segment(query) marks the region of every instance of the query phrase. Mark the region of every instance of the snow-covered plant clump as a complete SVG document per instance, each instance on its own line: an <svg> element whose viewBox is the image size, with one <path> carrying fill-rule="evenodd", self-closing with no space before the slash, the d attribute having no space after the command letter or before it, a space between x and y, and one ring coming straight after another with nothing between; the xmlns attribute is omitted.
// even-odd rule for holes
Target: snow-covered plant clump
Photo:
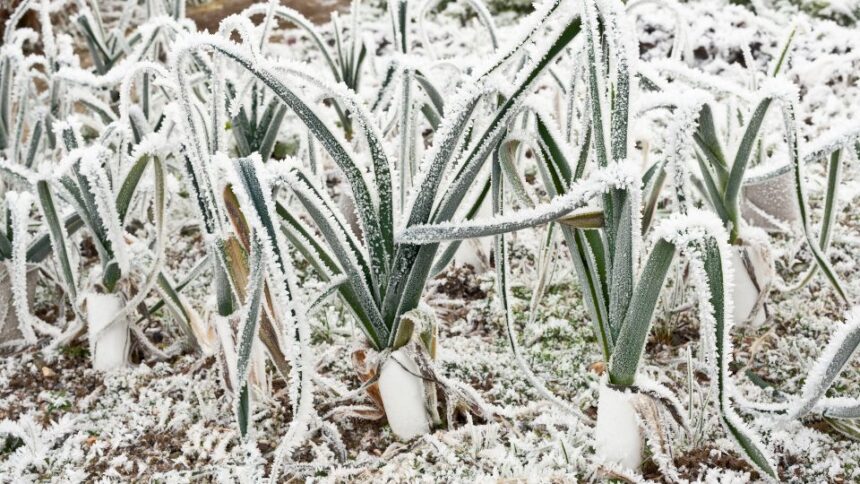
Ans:
<svg viewBox="0 0 860 484"><path fill-rule="evenodd" d="M784 451L769 434L815 417L845 435L857 435L860 400L839 383L860 342L856 309L840 322L855 289L842 247L857 237L837 224L848 158L860 156L860 125L854 113L838 125L821 126L803 110L820 86L799 76L793 55L813 33L805 23L788 24L775 13L727 9L758 33L737 41L738 61L706 63L695 41L696 7L661 1L543 0L523 14L494 17L484 1L390 0L382 5L355 0L322 27L276 1L260 2L224 19L215 33L199 32L181 0L149 0L136 4L24 0L8 18L0 51L0 349L39 368L45 379L79 347L76 374L102 377L111 409L121 409L146 368L193 362L185 371L207 380L194 397L201 406L190 416L148 415L192 379L178 374L155 386L172 395L156 395L129 415L166 433L170 423L188 434L176 466L207 454L216 468L199 471L220 479L361 478L392 463L408 481L415 469L391 456L425 446L440 465L471 466L488 476L528 474L532 465L548 478L585 479L589 474L638 479L652 461L666 480L681 480L677 454L701 450L704 427L725 436L723 448L763 479L784 478ZM780 392L749 391L738 370L742 354L760 352L763 343L748 336L776 320L777 307L812 290L832 295L829 322L840 329L818 337L824 350L795 372L803 384ZM440 308L439 283L462 270L461 259L495 269L481 288L447 287L497 304L484 307L489 341L504 340L518 371L465 375L452 360L472 364L496 350L472 344L469 354L456 354L469 333L453 331L448 315L470 306L462 301ZM40 427L30 412L0 421L11 470L20 479L82 458L81 452L50 459L50 451L94 412L95 393L74 404L80 415ZM524 315L517 293L530 283L526 331L542 326L538 314L579 307L592 324L586 332L570 315L552 330L578 332L577 343L550 335L521 344L517 329ZM667 313L695 321L683 361L687 381L669 378L678 367L652 344ZM527 353L536 343L595 358L593 376L572 365L553 383ZM111 469L156 475L119 454L116 435L111 442L91 442L92 454L113 453ZM518 399L531 391L550 406L526 426ZM357 428L388 439L383 419L394 436L388 450L369 453ZM574 298L562 303L552 297L553 273L564 273ZM824 69L840 79L853 76L833 60ZM215 420L220 427L205 439L200 427ZM555 451L534 463L545 441ZM39 30L18 25L35 15ZM839 61L857 64L856 49ZM473 473L459 468L456 480Z"/></svg>

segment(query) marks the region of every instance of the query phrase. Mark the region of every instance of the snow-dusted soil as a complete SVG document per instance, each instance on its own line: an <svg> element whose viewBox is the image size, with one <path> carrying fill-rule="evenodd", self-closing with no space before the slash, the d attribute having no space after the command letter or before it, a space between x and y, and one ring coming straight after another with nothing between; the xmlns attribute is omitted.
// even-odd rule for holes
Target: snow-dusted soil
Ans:
<svg viewBox="0 0 860 484"><path fill-rule="evenodd" d="M695 308L669 311L684 304L684 294L664 298L646 352L644 372L677 392L693 423L690 435L679 433L672 439L675 476L663 476L652 459L646 459L641 476L610 474L595 460L591 432L602 363L565 248L558 252L549 286L533 325L525 325L535 278L534 258L541 235L524 231L515 237L514 292L520 342L530 366L560 398L581 409L586 419L572 417L541 398L522 376L511 354L494 300L492 271L453 268L432 282L425 297L440 319L439 367L447 377L472 386L497 414L488 420L461 420L426 437L398 443L384 422L337 418L336 398L360 386L349 356L362 337L342 308L334 307L316 315L313 337L319 375L315 404L319 413L340 432L317 435L296 452L285 473L296 481L423 482L567 482L614 477L634 479L736 482L758 478L731 445L711 408L703 412L703 402L711 402L707 377L696 369L700 353ZM0 482L130 480L166 482L259 480L265 475L292 413L284 382L270 370L272 397L258 397L250 443L240 443L231 400L221 384L220 361L187 354L162 362L136 361L129 369L107 374L89 370L86 341L79 341L55 356L27 350L0 358L0 431L9 436L0 445ZM844 309L820 275L807 288L790 295L772 290L768 321L759 328L736 326L734 375L739 389L752 400L775 401L800 390L805 372L841 322ZM790 74L801 87L800 116L803 137L812 138L860 116L860 37L855 30L804 17ZM860 478L860 445L816 417L788 424L762 418L750 421L777 457L782 480L800 482L857 482ZM689 6L687 40L699 66L714 74L741 80L748 76L741 44L746 43L762 71L782 39L763 32L745 9L708 1ZM852 154L846 165L833 244L829 254L852 295L860 294L860 212L860 170ZM170 270L181 277L204 252L189 208L186 216L173 215L170 228L175 237L168 255ZM672 15L642 8L640 47L646 58L665 56L671 45ZM772 237L781 277L789 278L803 272L810 259L797 234ZM480 35L451 21L438 40L449 51ZM836 395L860 396L860 365L854 362L833 388ZM809 166L812 213L819 218L825 170L818 163ZM204 273L185 292L202 307L209 293L209 275ZM41 315L57 314L56 295L43 286L36 301ZM146 325L152 340L171 342L158 313Z"/></svg>
<svg viewBox="0 0 860 484"><path fill-rule="evenodd" d="M230 399L225 395L214 358L197 359L190 354L165 362L134 365L131 369L106 375L89 369L81 346L72 346L48 362L33 350L3 358L0 368L0 429L20 435L21 442L6 438L0 472L7 481L39 479L61 482L105 478L179 481L260 477L290 417L289 403L279 379L274 381L275 397L259 403L255 424L255 446L240 444ZM428 482L463 481L495 482L498 478L517 478L540 482L576 481L604 475L593 458L590 424L576 421L541 399L520 374L511 355L491 299L492 275L476 276L470 270L459 269L434 282L432 301L443 322L439 357L444 374L473 386L500 414L490 421L459 422L455 427L409 443L398 442L382 422L335 421L344 441L336 446L319 435L299 452L291 469L295 476L366 481ZM765 398L771 392L796 392L802 382L797 376L819 352L825 337L834 330L839 309L828 291L816 282L794 299L770 304L774 319L758 330L740 330L735 340L738 384L752 396ZM597 363L601 359L569 270L563 262L556 271L537 322L519 335L532 366L561 398L577 404L587 416L596 417ZM780 458L781 476L800 482L852 482L859 478L860 444L840 435L823 421L814 418L778 427L769 421L754 422ZM679 476L688 479L744 480L756 477L734 451L715 417L700 422L702 394L693 398L693 436L676 438L674 452ZM648 344L646 373L677 391L683 403L688 405L686 351L696 351L696 322L692 314L684 313L660 321ZM338 394L359 386L348 357L358 333L333 310L325 319L331 325L316 332L321 383L332 385L331 391L320 391L316 403L322 410ZM860 388L856 364L838 386L840 393L856 395ZM526 309L531 286L525 282L515 290L519 309ZM647 479L663 480L653 461L643 467ZM697 391L707 392L703 374L695 374ZM750 380L747 371L770 390L762 390Z"/></svg>

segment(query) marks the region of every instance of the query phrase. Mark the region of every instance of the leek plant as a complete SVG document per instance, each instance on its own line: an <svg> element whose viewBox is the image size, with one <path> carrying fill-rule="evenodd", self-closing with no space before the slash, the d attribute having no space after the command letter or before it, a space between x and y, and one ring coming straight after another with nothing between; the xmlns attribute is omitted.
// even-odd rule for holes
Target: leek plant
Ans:
<svg viewBox="0 0 860 484"><path fill-rule="evenodd" d="M166 354L154 346L130 317L151 290L158 289L167 297L171 308L181 315L180 324L190 343L197 347L191 325L196 322L186 304L177 295L166 275L160 272L164 254L165 168L160 158L147 151L145 146L133 152L135 159L127 173L112 182L106 169L112 156L110 150L100 145L85 147L77 126L73 124L60 124L60 136L65 146L65 156L54 171L26 171L20 168L8 172L17 174L18 183L29 185L31 190L36 193L50 248L30 257L18 257L15 247L28 241L26 228L33 199L25 191L10 202L16 209L12 211L16 229L12 244L13 286L18 294L22 289L20 276L28 260L40 261L52 252L59 268L60 284L76 315L68 327L56 328L39 321L25 304L15 301L18 317L45 329L53 339L49 346L54 348L68 343L86 328L89 333L91 355L95 369L107 370L122 366L126 363L130 346L129 331L134 333L145 349L158 357L167 358ZM151 219L154 225L152 261L148 268L129 257L129 245L141 251L137 239L120 228L125 226L142 178L151 165L154 189L151 199ZM99 270L91 271L89 280L83 280L70 250L70 235L81 228L86 228L96 249L100 263ZM69 208L73 211L64 218L61 214Z"/></svg>
<svg viewBox="0 0 860 484"><path fill-rule="evenodd" d="M820 269L841 301L848 302L848 295L825 254L831 235L843 151L851 148L858 136L857 127L825 134L806 153L801 153L795 117L797 89L782 73L788 64L797 27L791 27L772 62L766 79L759 82L755 72L751 72L754 94L745 87L700 73L672 62L657 62L654 67L655 76L649 78L653 100L643 103L646 110L658 107L672 109L676 120L672 128L670 154L656 165L656 170L674 172L676 179L676 200L681 211L691 202L681 181L686 179L686 161L682 158L685 146L694 140L697 171L693 180L704 198L729 232L736 269L734 277L735 320L740 323L749 320L761 325L766 317L762 308L775 275L767 236L747 223L746 218L767 228L782 228L797 219L815 263L792 289L802 287ZM804 166L829 156L827 188L821 231L817 241L812 227L805 186ZM767 114L777 105L783 121L784 152L765 144ZM727 139L721 135L716 114L723 107L714 100L718 97L727 98L729 123L735 115L742 125L738 139ZM688 91L686 104L665 98L666 89L677 89L679 84L709 89ZM774 168L764 158L772 151L785 155L787 161ZM750 177L749 168L759 164L763 172ZM660 74L679 79L669 86ZM731 102L749 106L749 113ZM727 152L727 147L735 147L734 154Z"/></svg>
<svg viewBox="0 0 860 484"><path fill-rule="evenodd" d="M484 193L485 164L501 141L502 131L539 80L579 33L581 23L568 2L547 2L528 19L521 35L463 82L456 96L444 103L429 79L406 67L395 106L400 119L395 143L400 149L395 171L378 121L349 88L314 77L303 64L263 56L250 22L240 15L223 22L219 35L193 35L179 42L172 51L171 73L183 113L188 171L217 262L216 285L222 317L239 320L236 355L237 414L243 434L248 434L251 397L247 389L248 357L271 324L292 364L287 368L297 415L278 450L276 469L316 418L311 411L314 369L310 363L308 305L295 278L290 252L291 246L311 263L321 279L329 282L351 312L366 337L368 346L352 355L367 392L387 418L395 433L406 438L429 431L432 425L453 424L455 412L464 408L488 414L472 390L435 372L432 362L437 346L434 315L419 302L427 279L450 261L454 251L396 241L395 228L449 220L474 213L474 205L462 203L468 192ZM198 104L188 66L197 66L201 60L212 67L231 61L295 115L342 173L357 212L357 231L347 220L304 162L291 158L281 161L260 158L257 153L229 161L221 135L225 107L222 80L216 76L207 78L214 95L207 104ZM354 131L351 144L327 119L323 111L308 99L331 99L349 115ZM415 123L419 92L430 98L438 125L426 116L433 140L423 140ZM502 94L491 81L502 73L516 78L514 89ZM436 407L437 387L446 398L444 418ZM405 39L408 22L398 22L396 39ZM243 41L237 46L224 38L235 31ZM409 42L396 42L399 49L409 49ZM307 218L297 215L298 206ZM526 52L533 61L524 62Z"/></svg>
<svg viewBox="0 0 860 484"><path fill-rule="evenodd" d="M147 77L143 78L142 107L118 112L119 90L110 90L108 102L97 94L103 87L120 83L128 65L159 56L176 32L190 25L161 16L130 32L129 37L118 37L125 26L106 35L96 12L83 5L77 20L90 47L96 71L105 75L96 77L78 68L79 61L68 53L72 40L65 34L55 36L48 17L51 3L21 2L7 24L8 49L3 50L0 84L7 92L12 85L15 96L5 96L3 126L14 126L16 144L7 147L0 166L6 186L20 191L9 193L10 229L2 244L10 249L7 254L15 311L27 342L34 343L32 328L49 337L49 351L69 343L85 330L89 331L90 352L94 367L105 370L123 366L128 358L132 332L148 354L163 359L187 344L197 349L206 333L198 316L178 293L168 275L161 270L164 244L165 178L167 170L162 155L152 150L153 142L167 130L153 133L151 126L167 124L150 110L151 86ZM36 317L23 295L27 292L26 270L47 260L53 255L59 284L75 315L67 326L65 317L58 318L59 324L50 324ZM152 344L131 316L154 289L163 298L156 306L166 306L177 319L182 342L164 352ZM22 15L33 8L42 14L41 40L46 58L35 54L23 55L22 43L33 39L16 37L15 25ZM101 263L85 278L78 270L84 262L77 257L73 237L85 227ZM140 206L154 228L151 248L124 230L134 206ZM32 242L28 232L33 201L38 205L42 230ZM152 192L138 190L148 168L152 167ZM129 255L130 246L138 255L142 251L152 263L148 268ZM47 89L40 89L37 81L46 81ZM165 13L157 8L150 13L155 16ZM29 133L24 143L20 133Z"/></svg>

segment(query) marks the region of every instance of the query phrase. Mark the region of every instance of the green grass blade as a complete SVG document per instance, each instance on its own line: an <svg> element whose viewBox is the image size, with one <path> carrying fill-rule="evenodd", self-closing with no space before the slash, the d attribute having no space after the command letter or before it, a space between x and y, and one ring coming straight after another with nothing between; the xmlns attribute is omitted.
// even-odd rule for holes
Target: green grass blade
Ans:
<svg viewBox="0 0 860 484"><path fill-rule="evenodd" d="M797 26L795 23L789 31L787 38L783 43L778 56L774 60L774 64L771 70L771 77L777 77L786 63L795 37L797 32Z"/></svg>

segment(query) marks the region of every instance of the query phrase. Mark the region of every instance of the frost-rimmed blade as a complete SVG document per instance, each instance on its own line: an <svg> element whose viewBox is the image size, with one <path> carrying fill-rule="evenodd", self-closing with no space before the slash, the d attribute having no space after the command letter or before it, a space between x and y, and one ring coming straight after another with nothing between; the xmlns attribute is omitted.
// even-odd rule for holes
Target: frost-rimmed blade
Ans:
<svg viewBox="0 0 860 484"><path fill-rule="evenodd" d="M98 147L80 148L80 135L77 131L77 125L67 124L59 128L64 146L69 154L71 175L60 173L59 182L66 192L65 199L70 202L93 235L93 240L103 267L102 283L108 291L112 292L124 271L128 271L128 262L124 255L120 233L120 222L110 185L100 163L105 155L104 149Z"/></svg>
<svg viewBox="0 0 860 484"><path fill-rule="evenodd" d="M572 184L567 192L531 209L524 209L504 215L495 216L488 219L454 223L449 222L412 226L405 229L398 236L398 242L408 244L430 244L448 240L458 240L495 235L543 225L560 220L578 208L582 207L597 195L603 194L612 189L638 190L639 177L632 163L614 163L604 168L596 171L587 178ZM636 225L632 220L630 226Z"/></svg>
<svg viewBox="0 0 860 484"><path fill-rule="evenodd" d="M64 176L60 181L68 193L71 201L93 235L94 244L100 257L104 272L102 279L103 284L108 291L113 291L122 274L122 270L116 258L115 247L119 237L111 237L108 228L111 222L104 222L103 215L109 216L110 214L103 214L97 206L96 196L90 180L81 173L80 163L76 163L73 168L75 180L68 176ZM100 182L108 183L100 177L97 171L91 171L91 177ZM110 213L110 205L103 200L102 204ZM101 188L106 188L103 184Z"/></svg>
<svg viewBox="0 0 860 484"><path fill-rule="evenodd" d="M125 221L126 215L131 203L132 198L150 159L150 155L143 155L136 160L128 172L116 196L116 208L117 214L121 223Z"/></svg>
<svg viewBox="0 0 860 484"><path fill-rule="evenodd" d="M419 70L415 70L414 77L418 84L430 100L435 111L435 114L439 116L440 118L444 116L444 107L445 103L442 96L430 80Z"/></svg>
<svg viewBox="0 0 860 484"><path fill-rule="evenodd" d="M247 438L251 415L249 390L247 381L252 351L257 337L264 284L265 266L262 244L256 233L252 233L252 247L250 255L248 285L246 292L248 299L239 317L240 323L237 354L237 386L239 394L236 400L236 414L242 439Z"/></svg>
<svg viewBox="0 0 860 484"><path fill-rule="evenodd" d="M48 182L44 180L40 180L36 184L40 208L46 223L47 223L53 252L60 268L63 279L63 289L67 294L74 307L77 297L77 288L75 280L75 274L70 261L64 228L58 217L54 200L53 192Z"/></svg>
<svg viewBox="0 0 860 484"><path fill-rule="evenodd" d="M373 344L379 348L389 338L391 329L384 325L378 310L380 299L368 265L361 246L322 191L312 182L312 178L297 166L287 166L282 163L272 167L273 173L279 181L283 182L292 190L322 233L332 254L349 279L349 283L339 286L345 300L361 321L363 329Z"/></svg>
<svg viewBox="0 0 860 484"><path fill-rule="evenodd" d="M832 234L836 221L836 207L838 199L839 187L842 180L842 167L843 163L842 156L843 149L838 149L831 154L828 166L828 173L826 185L825 199L825 203L818 240L819 248L825 255L830 245ZM795 285L787 288L788 293L794 292L806 286L816 274L819 268L819 264L813 264L799 279ZM858 154L860 154L860 144L858 144Z"/></svg>
<svg viewBox="0 0 860 484"><path fill-rule="evenodd" d="M620 328L609 364L609 382L615 385L629 386L634 384L646 338L650 330L657 299L665 281L666 275L675 253L676 247L669 241L659 238L650 252L635 288L632 293L626 315Z"/></svg>
<svg viewBox="0 0 860 484"><path fill-rule="evenodd" d="M735 240L739 237L740 227L740 195L744 177L757 140L759 136L759 132L769 107L773 100L772 96L767 96L759 101L746 125L742 138L735 155L724 191L725 208L732 222L731 233L731 240Z"/></svg>
<svg viewBox="0 0 860 484"><path fill-rule="evenodd" d="M275 208L271 193L272 181L268 173L257 170L257 166L262 164L257 154L252 157L233 160L232 169L228 173L233 186L243 188L235 192L243 208L243 212L264 254L270 289L274 302L272 309L283 324L285 336L285 350L294 363L286 370L294 417L274 453L271 482L276 482L284 459L306 437L309 423L313 417L313 379L315 373L310 345L310 331L306 315L305 305L300 294L291 260L286 252L286 243L274 227ZM261 326L261 339L265 336ZM232 245L241 245L237 240L230 238L237 241ZM237 402L242 405L242 397Z"/></svg>
<svg viewBox="0 0 860 484"><path fill-rule="evenodd" d="M800 418L812 412L831 418L842 419L853 419L860 418L860 399L839 397L833 398L825 398L826 392L856 354L860 343L860 307L854 307L847 312L846 321L830 338L827 345L809 371L799 396L784 404L765 405L747 404L753 409L769 413L783 414L787 420Z"/></svg>
<svg viewBox="0 0 860 484"><path fill-rule="evenodd" d="M721 249L714 236L709 236L698 242L704 278L710 296L708 305L700 301L700 314L709 311L712 315L716 358L718 389L718 402L723 425L743 452L746 459L760 471L773 479L778 479L772 457L767 453L759 439L752 430L748 429L732 407L729 374L729 361L732 357L731 346L731 303L727 303L728 298L726 288L724 268L727 263L728 254Z"/></svg>
<svg viewBox="0 0 860 484"><path fill-rule="evenodd" d="M789 99L783 99L781 105L790 161L794 173L795 189L799 210L801 225L808 245L818 266L824 274L839 297L844 302L848 302L848 296L835 271L820 246L816 243L810 221L805 188L805 181L802 166L802 161L799 157L798 136L796 119L793 100Z"/></svg>
<svg viewBox="0 0 860 484"><path fill-rule="evenodd" d="M259 229L262 233L257 233L257 238L264 237L271 252L271 261L280 272L280 275L286 274L290 267L287 259L289 255L284 253L282 244L279 243L279 235L274 223L274 213L270 210L271 200L271 188L268 183L260 178L255 161L260 162L257 156L250 158L241 158L234 161L233 165L248 203L243 210L248 219L252 221L251 226L252 233L255 228ZM285 296L292 298L292 290L284 279L283 281L275 281L283 288ZM293 308L285 308L286 311Z"/></svg>
<svg viewBox="0 0 860 484"><path fill-rule="evenodd" d="M699 288L700 295L699 306L700 319L711 333L709 337L714 343L714 360L717 374L718 390L717 396L722 423L744 453L746 459L760 471L774 479L778 478L773 460L752 430L748 428L734 410L731 401L732 395L729 365L733 355L731 339L733 303L727 289L726 275L731 272L731 262L724 232L717 228L716 221L708 222L708 214L699 215L705 230L687 242L687 247L691 253L691 270L694 282Z"/></svg>
<svg viewBox="0 0 860 484"><path fill-rule="evenodd" d="M18 192L10 191L5 194L5 198L8 217L6 233L11 235L12 249L12 254L7 266L11 283L12 305L18 320L18 328L25 342L33 345L37 340L35 329L39 328L41 332L54 336L59 333L57 329L49 325L36 316L32 314L27 294L28 293L26 249L29 240L28 227L33 198L29 192Z"/></svg>
<svg viewBox="0 0 860 484"><path fill-rule="evenodd" d="M299 12L286 6L276 4L270 5L262 2L250 6L241 12L240 16L249 17L260 14L265 13L274 17L288 21L299 27L306 32L323 57L336 82L343 81L340 70L328 46L321 33L312 22Z"/></svg>
<svg viewBox="0 0 860 484"><path fill-rule="evenodd" d="M435 223L444 222L452 218L486 159L496 148L508 122L518 111L523 98L546 69L580 32L581 21L578 15L568 19L564 27L542 46L542 50L535 56L540 59L519 75L518 81L510 96L499 108L482 134L473 140L473 147L464 157L457 172L451 174L452 183L443 194L431 217L425 214L432 204L441 181L441 173L451 155L443 150L431 152L430 165L421 169L425 174L415 182L418 188L406 227L427 222L432 219ZM435 258L438 244L430 244L418 249L411 245L401 246L392 269L392 276L383 306L383 317L392 324L399 314L416 307ZM459 138L459 132L452 133L443 131L442 142L453 147ZM515 45L512 50L499 56L491 71L521 47ZM463 120L463 110L454 110L456 114L454 120L466 122L471 114L467 113ZM466 110L471 112L477 99L466 97ZM478 82L488 74L481 73ZM529 35L537 31L535 27ZM556 8L556 3L549 10Z"/></svg>
<svg viewBox="0 0 860 484"><path fill-rule="evenodd" d="M729 213L724 204L722 196L722 191L717 180L715 180L711 170L706 164L700 155L697 152L695 156L699 166L701 178L708 196L708 200L716 213L723 220L731 220Z"/></svg>
<svg viewBox="0 0 860 484"><path fill-rule="evenodd" d="M617 340L622 327L622 321L626 320L628 305L637 302L637 298L632 298L634 283L634 269L636 262L636 244L640 236L641 229L639 228L640 212L639 201L641 196L637 186L633 195L627 190L615 188L610 188L610 194L614 197L613 206L615 210L614 214L619 216L618 221L606 220L605 226L615 224L615 235L614 244L608 252L611 256L610 265L609 284L611 288L609 292L609 327L612 333L613 340ZM604 213L602 219L606 219L608 215Z"/></svg>
<svg viewBox="0 0 860 484"><path fill-rule="evenodd" d="M234 61L256 77L296 114L326 149L347 179L358 209L359 218L367 241L374 270L379 278L387 274L388 253L385 234L390 216L390 181L387 163L380 160L382 156L382 145L374 134L372 125L368 124L364 130L374 159L374 168L376 172L376 188L379 195L379 212L360 166L343 138L336 135L318 115L316 111L275 74L280 71L309 80L314 77L288 65L271 68L262 60L242 51L234 44L215 36L199 34L191 38L174 52L174 66L179 75L178 83L182 86L183 97L187 97L187 82L180 70L185 58L192 52L205 48L210 48ZM324 88L328 85L314 78L313 85ZM342 99L349 99L346 94Z"/></svg>
<svg viewBox="0 0 860 484"><path fill-rule="evenodd" d="M717 178L719 181L720 193L722 193L722 187L726 184L729 174L727 162L717 133L712 110L708 103L704 103L701 108L698 120L698 125L693 137L697 145L716 172Z"/></svg>

